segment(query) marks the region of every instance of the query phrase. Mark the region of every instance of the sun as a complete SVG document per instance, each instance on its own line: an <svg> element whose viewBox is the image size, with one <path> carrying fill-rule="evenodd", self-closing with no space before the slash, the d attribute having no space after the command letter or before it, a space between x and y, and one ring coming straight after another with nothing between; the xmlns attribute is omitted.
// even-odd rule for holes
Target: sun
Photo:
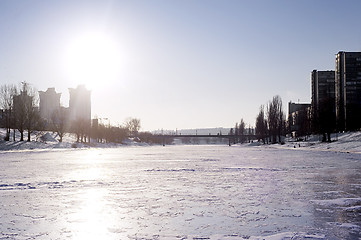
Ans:
<svg viewBox="0 0 361 240"><path fill-rule="evenodd" d="M71 41L66 50L66 54L65 63L68 76L72 82L79 84L85 84L89 89L94 89L103 85L108 84L108 85L117 80L121 66L121 61L119 48L115 41L109 36L103 33L97 32L88 32L77 37Z"/></svg>

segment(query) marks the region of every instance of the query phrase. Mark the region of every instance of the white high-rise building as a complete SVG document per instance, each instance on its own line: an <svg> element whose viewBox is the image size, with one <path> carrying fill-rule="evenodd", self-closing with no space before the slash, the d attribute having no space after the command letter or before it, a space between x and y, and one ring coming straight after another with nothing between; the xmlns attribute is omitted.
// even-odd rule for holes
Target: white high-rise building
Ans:
<svg viewBox="0 0 361 240"><path fill-rule="evenodd" d="M91 91L86 89L84 85L80 85L76 87L78 88L69 88L69 92L70 96L69 101L69 115L70 121L75 121L80 120L84 121L90 125L91 121Z"/></svg>
<svg viewBox="0 0 361 240"><path fill-rule="evenodd" d="M51 122L52 117L55 111L56 111L60 109L60 101L61 93L56 93L55 88L48 88L47 91L39 91L40 102L39 106L40 116L45 120L48 122Z"/></svg>

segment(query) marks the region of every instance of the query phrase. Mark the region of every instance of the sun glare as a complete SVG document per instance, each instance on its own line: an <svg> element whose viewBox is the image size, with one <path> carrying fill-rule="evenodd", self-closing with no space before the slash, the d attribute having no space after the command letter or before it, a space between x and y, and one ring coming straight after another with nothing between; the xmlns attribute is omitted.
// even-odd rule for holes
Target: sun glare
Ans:
<svg viewBox="0 0 361 240"><path fill-rule="evenodd" d="M88 88L93 89L99 87L104 84L110 84L117 79L121 65L120 58L120 52L118 46L115 41L105 34L99 33L89 33L76 37L69 45L66 52L66 68L71 81L80 84L85 84Z"/></svg>

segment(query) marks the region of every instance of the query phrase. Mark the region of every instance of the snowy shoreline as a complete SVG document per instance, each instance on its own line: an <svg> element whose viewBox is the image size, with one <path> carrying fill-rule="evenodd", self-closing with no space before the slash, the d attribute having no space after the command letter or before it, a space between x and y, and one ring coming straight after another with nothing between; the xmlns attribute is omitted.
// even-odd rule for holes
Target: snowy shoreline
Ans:
<svg viewBox="0 0 361 240"><path fill-rule="evenodd" d="M296 150L305 150L326 151L330 151L344 153L350 153L361 154L361 131L356 132L349 132L336 134L332 134L332 142L321 142L319 136L317 135L310 136L306 141L295 141L289 140L283 145L269 145L282 148L288 148Z"/></svg>
<svg viewBox="0 0 361 240"><path fill-rule="evenodd" d="M32 141L8 141L0 140L0 151L33 151L50 150L73 149L105 148L111 148L135 146L156 146L151 144L134 142L130 139L126 140L123 144L115 143L99 143L95 142L87 143L77 143L75 137L70 134L68 134L64 137L63 142L58 142L56 134L48 132L42 135L45 139L33 134ZM296 141L293 139L287 139L284 145L277 144L265 145L259 142L232 145L232 146L251 147L263 147L287 149L300 150L332 151L346 153L354 153L361 154L361 131L357 132L351 132L336 134L332 134L332 142L321 142L318 135L315 135L308 137L307 141ZM2 128L0 134L0 138L3 139L5 132ZM20 139L18 135L16 139Z"/></svg>

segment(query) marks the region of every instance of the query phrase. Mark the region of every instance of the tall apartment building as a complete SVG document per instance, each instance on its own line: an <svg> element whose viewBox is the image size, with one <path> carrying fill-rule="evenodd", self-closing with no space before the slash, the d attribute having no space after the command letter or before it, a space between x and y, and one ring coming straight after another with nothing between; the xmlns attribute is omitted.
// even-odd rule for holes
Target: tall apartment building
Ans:
<svg viewBox="0 0 361 240"><path fill-rule="evenodd" d="M336 98L336 114L337 124L338 130L355 130L361 128L361 52L348 52L340 51L336 56L335 82L336 82L335 88Z"/></svg>
<svg viewBox="0 0 361 240"><path fill-rule="evenodd" d="M311 74L311 82L312 94L311 99L312 111L312 115L313 123L312 121L313 131L317 132L324 131L333 131L336 126L336 120L335 79L335 71L323 71L313 70Z"/></svg>
<svg viewBox="0 0 361 240"><path fill-rule="evenodd" d="M88 124L90 125L91 123L91 93L90 91L86 89L84 85L80 85L76 88L69 88L69 92L70 96L69 101L69 115L70 121L80 120L84 121Z"/></svg>
<svg viewBox="0 0 361 240"><path fill-rule="evenodd" d="M55 88L48 88L47 91L39 91L40 102L39 106L40 116L48 122L51 122L54 112L60 109L60 101L61 93L56 93Z"/></svg>

